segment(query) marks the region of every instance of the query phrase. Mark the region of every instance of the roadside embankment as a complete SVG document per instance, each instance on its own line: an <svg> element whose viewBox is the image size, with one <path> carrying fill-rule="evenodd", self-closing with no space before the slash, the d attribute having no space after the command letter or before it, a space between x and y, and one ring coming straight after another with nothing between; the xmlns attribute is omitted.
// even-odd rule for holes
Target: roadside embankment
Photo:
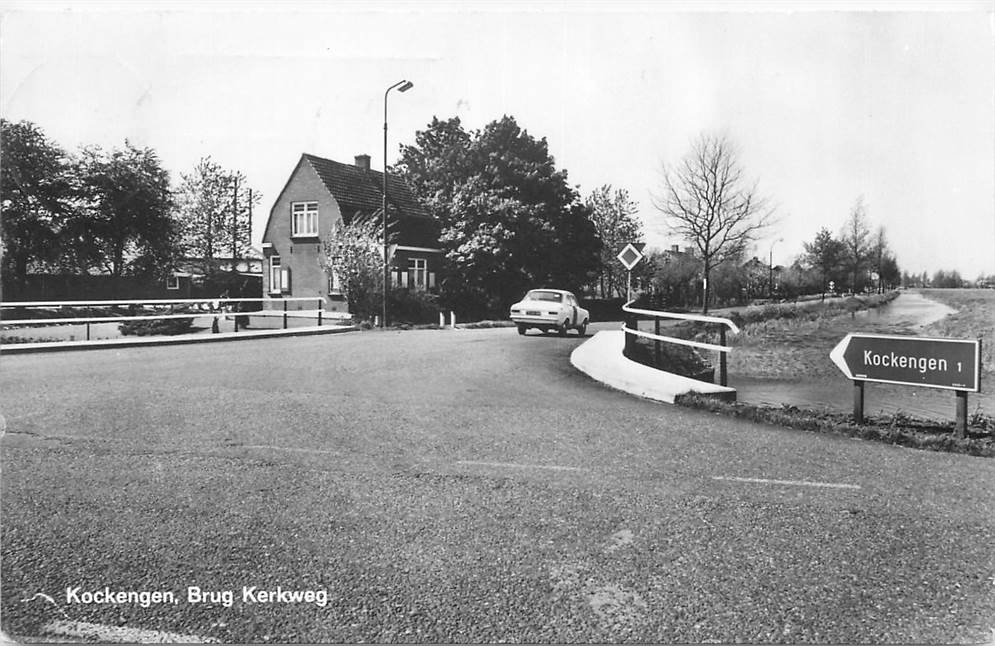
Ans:
<svg viewBox="0 0 995 646"><path fill-rule="evenodd" d="M723 402L691 393L676 398L675 404L734 417L795 429L828 433L876 441L919 449L950 452L985 457L995 457L995 417L978 413L971 415L968 421L968 431L965 439L954 436L954 422L943 423L909 416L898 413L888 416L867 416L863 424L854 423L852 416L846 413L805 409L792 406L772 407L739 402Z"/></svg>

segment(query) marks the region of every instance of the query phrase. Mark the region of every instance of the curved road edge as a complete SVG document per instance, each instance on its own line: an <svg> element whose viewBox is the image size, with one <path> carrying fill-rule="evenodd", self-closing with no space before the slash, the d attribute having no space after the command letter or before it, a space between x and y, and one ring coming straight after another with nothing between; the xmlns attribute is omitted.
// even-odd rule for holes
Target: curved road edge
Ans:
<svg viewBox="0 0 995 646"><path fill-rule="evenodd" d="M700 381L655 369L635 362L623 356L624 331L601 331L572 351L570 359L572 365L592 378L616 389L641 397L672 404L677 395L692 392L715 396L734 401L736 397L736 389Z"/></svg>

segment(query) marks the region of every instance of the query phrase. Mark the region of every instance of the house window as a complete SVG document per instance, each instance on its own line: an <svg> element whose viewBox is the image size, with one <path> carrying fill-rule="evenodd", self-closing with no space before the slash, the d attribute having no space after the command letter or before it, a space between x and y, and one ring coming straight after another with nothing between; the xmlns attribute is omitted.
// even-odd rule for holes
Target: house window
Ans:
<svg viewBox="0 0 995 646"><path fill-rule="evenodd" d="M292 236L298 237L318 235L318 202L295 202L291 204L292 214Z"/></svg>
<svg viewBox="0 0 995 646"><path fill-rule="evenodd" d="M280 293L282 281L281 280L281 260L279 255L270 256L269 263L270 261L270 290L269 288L270 293Z"/></svg>
<svg viewBox="0 0 995 646"><path fill-rule="evenodd" d="M179 290L179 277L175 275L171 275L166 278L166 290Z"/></svg>
<svg viewBox="0 0 995 646"><path fill-rule="evenodd" d="M338 276L334 271L330 271L328 279L328 291L329 295L342 295L341 282Z"/></svg>
<svg viewBox="0 0 995 646"><path fill-rule="evenodd" d="M408 267L411 287L417 290L425 290L427 287L427 260L423 258L411 258L408 263Z"/></svg>

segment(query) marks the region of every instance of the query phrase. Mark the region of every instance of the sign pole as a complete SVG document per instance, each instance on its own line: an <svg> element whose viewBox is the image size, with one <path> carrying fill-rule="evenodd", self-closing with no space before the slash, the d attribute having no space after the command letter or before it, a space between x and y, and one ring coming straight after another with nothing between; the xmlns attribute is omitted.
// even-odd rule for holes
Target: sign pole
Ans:
<svg viewBox="0 0 995 646"><path fill-rule="evenodd" d="M853 412L855 423L860 424L864 424L864 382L859 380L854 380L853 401Z"/></svg>
<svg viewBox="0 0 995 646"><path fill-rule="evenodd" d="M628 243L625 247L617 256L617 257L627 271L627 287L626 300L631 302L631 271L643 257L643 255L638 247L632 243Z"/></svg>
<svg viewBox="0 0 995 646"><path fill-rule="evenodd" d="M956 417L955 432L957 437L962 439L966 437L967 419L967 409L968 391L956 390Z"/></svg>

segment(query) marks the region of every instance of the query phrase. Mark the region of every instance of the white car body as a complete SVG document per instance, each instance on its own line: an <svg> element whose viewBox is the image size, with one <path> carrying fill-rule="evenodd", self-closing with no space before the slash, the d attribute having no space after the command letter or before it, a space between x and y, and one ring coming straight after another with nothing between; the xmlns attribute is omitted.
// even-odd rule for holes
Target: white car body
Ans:
<svg viewBox="0 0 995 646"><path fill-rule="evenodd" d="M555 330L561 335L565 335L569 329L576 329L581 336L585 334L589 319L589 312L580 306L574 294L568 291L553 289L536 289L528 292L521 301L510 307L510 319L516 323L519 334L524 334L527 329L536 328L544 332Z"/></svg>

